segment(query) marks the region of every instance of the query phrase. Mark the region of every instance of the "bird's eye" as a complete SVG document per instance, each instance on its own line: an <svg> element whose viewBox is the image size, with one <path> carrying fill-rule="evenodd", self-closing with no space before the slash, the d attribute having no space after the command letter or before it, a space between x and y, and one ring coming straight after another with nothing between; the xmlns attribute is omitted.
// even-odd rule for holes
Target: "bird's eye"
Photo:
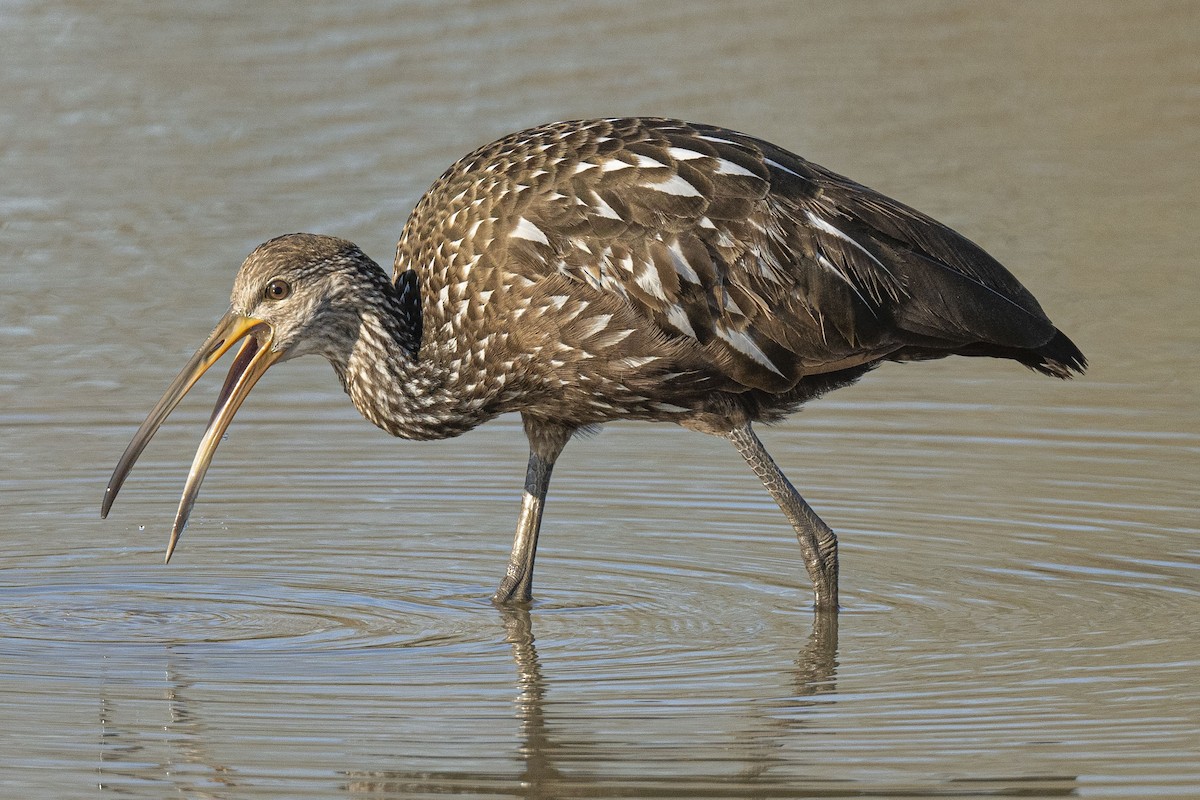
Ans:
<svg viewBox="0 0 1200 800"><path fill-rule="evenodd" d="M291 292L291 287L289 283L282 279L274 279L265 288L264 293L264 297L269 300L279 301L288 297Z"/></svg>

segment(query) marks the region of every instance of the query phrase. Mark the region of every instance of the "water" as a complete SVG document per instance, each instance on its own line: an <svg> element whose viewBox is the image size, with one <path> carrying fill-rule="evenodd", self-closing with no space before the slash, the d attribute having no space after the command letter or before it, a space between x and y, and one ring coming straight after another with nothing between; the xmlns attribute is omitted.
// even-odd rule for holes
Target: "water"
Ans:
<svg viewBox="0 0 1200 800"><path fill-rule="evenodd" d="M316 3L303 11L233 3L0 4L0 436L0 789L11 798L67 798L110 792L136 797L719 797L1200 796L1200 609L1197 219L1200 17L1195 5L1034 3L726 4ZM566 448L551 492L531 612L499 612L486 601L505 567L526 453L518 420L505 418L452 442L392 442L356 416L324 363L291 362L265 378L229 431L172 565L160 565L175 501L219 381L208 380L153 441L106 522L96 515L105 480L136 425L224 308L232 274L249 248L278 232L312 230L351 237L384 264L414 200L453 158L498 135L544 120L614 113L658 113L729 125L766 137L928 211L983 243L1018 274L1094 363L1086 378L1060 384L1007 364L966 361L887 367L761 435L793 479L842 537L842 612L836 628L816 621L795 538L756 480L723 442L665 427L618 425Z"/></svg>

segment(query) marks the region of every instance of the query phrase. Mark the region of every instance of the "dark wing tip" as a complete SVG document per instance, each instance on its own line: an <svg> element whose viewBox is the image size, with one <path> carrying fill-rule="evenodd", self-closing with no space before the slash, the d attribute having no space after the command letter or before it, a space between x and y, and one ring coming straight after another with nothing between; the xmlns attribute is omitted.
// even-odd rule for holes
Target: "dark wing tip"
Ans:
<svg viewBox="0 0 1200 800"><path fill-rule="evenodd" d="M1038 372L1062 379L1069 379L1075 374L1083 374L1088 366L1088 361L1081 351L1064 333L1056 330L1054 336L1045 344L1031 351L1032 358L1023 362Z"/></svg>

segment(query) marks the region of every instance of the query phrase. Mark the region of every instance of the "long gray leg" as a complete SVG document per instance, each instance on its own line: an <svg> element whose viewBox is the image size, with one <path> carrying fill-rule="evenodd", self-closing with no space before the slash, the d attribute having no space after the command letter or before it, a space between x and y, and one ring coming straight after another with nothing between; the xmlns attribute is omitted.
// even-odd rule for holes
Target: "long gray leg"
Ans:
<svg viewBox="0 0 1200 800"><path fill-rule="evenodd" d="M536 548L545 501L553 468L558 456L573 433L573 429L523 416L527 438L531 445L521 509L506 575L492 598L495 604L522 603L530 601Z"/></svg>
<svg viewBox="0 0 1200 800"><path fill-rule="evenodd" d="M790 521L797 534L807 569L813 584L816 608L820 611L838 610L838 559L836 534L818 516L796 490L771 457L748 422L723 435L735 446Z"/></svg>

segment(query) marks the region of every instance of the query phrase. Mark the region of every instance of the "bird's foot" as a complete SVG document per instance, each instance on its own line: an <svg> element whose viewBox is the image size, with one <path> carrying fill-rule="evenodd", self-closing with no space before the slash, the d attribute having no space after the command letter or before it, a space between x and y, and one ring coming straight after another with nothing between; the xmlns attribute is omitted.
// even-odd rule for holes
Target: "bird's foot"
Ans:
<svg viewBox="0 0 1200 800"><path fill-rule="evenodd" d="M522 580L519 576L509 573L505 577L491 599L494 605L502 607L510 607L530 604L532 598L530 581Z"/></svg>

